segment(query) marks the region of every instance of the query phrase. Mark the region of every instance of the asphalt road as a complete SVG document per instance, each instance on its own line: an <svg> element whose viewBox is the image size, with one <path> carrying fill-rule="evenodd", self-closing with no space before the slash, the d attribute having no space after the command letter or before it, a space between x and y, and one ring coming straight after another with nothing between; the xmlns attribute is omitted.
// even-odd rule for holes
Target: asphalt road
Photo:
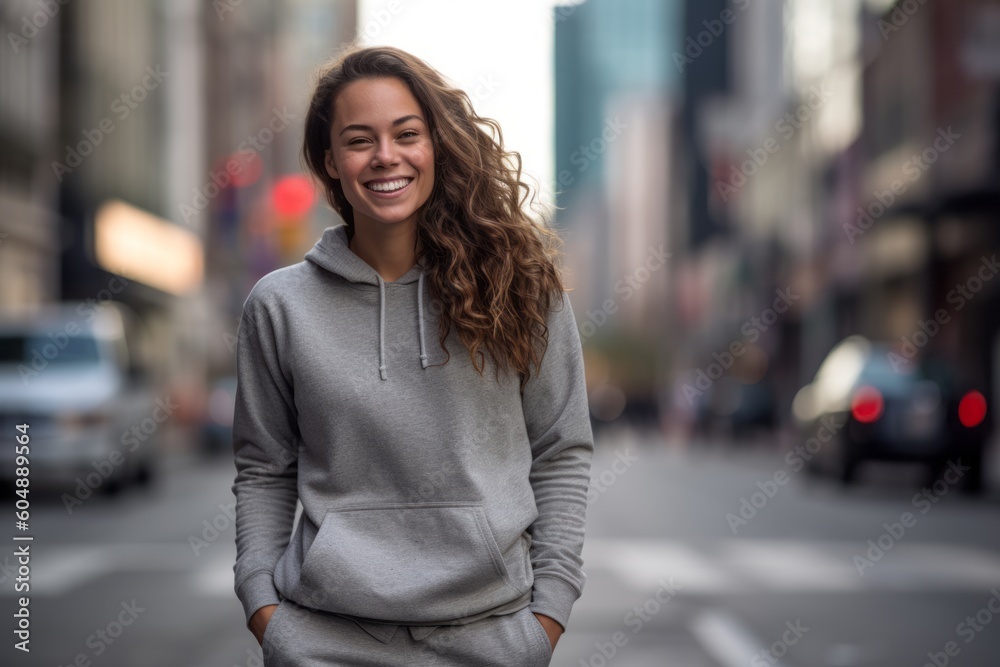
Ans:
<svg viewBox="0 0 1000 667"><path fill-rule="evenodd" d="M685 445L621 432L600 434L594 470L585 558L588 583L553 659L552 666L791 667L931 666L992 667L1000 663L1000 501L995 494L979 500L965 498L946 482L921 494L920 471L873 468L858 487L847 491L794 470L776 449L747 449L719 443ZM0 549L0 602L6 622L0 665L136 667L250 667L260 664L260 649L243 627L242 610L231 589L235 534L229 517L234 469L229 459L173 456L152 489L88 498L70 514L57 497L32 504L30 654L13 649L17 567L13 540Z"/></svg>

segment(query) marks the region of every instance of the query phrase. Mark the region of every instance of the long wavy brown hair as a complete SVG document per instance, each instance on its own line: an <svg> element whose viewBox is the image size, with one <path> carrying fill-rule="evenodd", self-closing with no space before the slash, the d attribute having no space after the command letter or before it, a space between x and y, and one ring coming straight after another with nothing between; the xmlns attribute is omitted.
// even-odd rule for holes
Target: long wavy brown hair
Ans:
<svg viewBox="0 0 1000 667"><path fill-rule="evenodd" d="M432 296L441 302L439 342L442 348L452 326L469 352L474 368L483 376L486 352L495 361L497 373L511 369L519 373L522 393L533 368L540 366L548 341L546 315L556 299L562 299L563 283L556 265L562 241L557 233L528 216L522 207L528 202L536 212L536 195L523 180L520 153L505 150L500 126L495 120L477 115L466 92L449 85L438 72L418 58L400 49L385 46L364 48L352 45L319 71L305 124L303 155L310 171L321 183L331 205L347 223L349 236L354 234L353 208L344 195L340 180L328 175L324 155L330 147L335 101L344 86L360 79L394 77L402 81L416 98L429 125L435 157L435 182L431 195L418 212L417 233L422 245L417 258L427 260L427 280Z"/></svg>

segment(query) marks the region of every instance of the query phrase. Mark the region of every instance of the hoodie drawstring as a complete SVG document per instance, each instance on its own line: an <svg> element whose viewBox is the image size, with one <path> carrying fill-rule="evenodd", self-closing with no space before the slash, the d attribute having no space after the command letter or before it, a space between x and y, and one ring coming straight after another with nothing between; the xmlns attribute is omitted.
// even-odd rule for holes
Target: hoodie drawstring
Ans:
<svg viewBox="0 0 1000 667"><path fill-rule="evenodd" d="M387 380L387 371L385 362L384 341L385 315L385 288L384 281L376 271L379 288L380 307L379 324L379 372L382 380ZM420 271L417 290L418 312L418 321L421 368L426 369L428 365L428 357L426 353L424 335L423 301L422 297L425 271Z"/></svg>
<svg viewBox="0 0 1000 667"><path fill-rule="evenodd" d="M421 366L425 370L427 366L427 356L425 348L424 335L423 304L422 297L424 277L424 271L422 270L419 275L417 292L418 302L418 318Z"/></svg>
<svg viewBox="0 0 1000 667"><path fill-rule="evenodd" d="M376 271L379 287L380 305L379 328L379 370L381 379L386 381L387 377L386 367L384 357L384 334L385 312L385 291L384 282L380 275Z"/></svg>

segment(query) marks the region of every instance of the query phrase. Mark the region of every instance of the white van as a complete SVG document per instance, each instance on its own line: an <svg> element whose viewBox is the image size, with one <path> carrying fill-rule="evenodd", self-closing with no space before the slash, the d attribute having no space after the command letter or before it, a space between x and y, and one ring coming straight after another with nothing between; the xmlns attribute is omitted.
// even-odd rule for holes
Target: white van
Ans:
<svg viewBox="0 0 1000 667"><path fill-rule="evenodd" d="M136 316L123 305L109 302L98 305L90 303L52 305L31 313L0 312L0 441L9 445L0 449L0 480L9 486L15 478L14 445L20 424L28 425L30 488L55 490L82 501L94 494L113 492L132 482L146 483L153 477L159 439L156 401L149 381L130 344Z"/></svg>

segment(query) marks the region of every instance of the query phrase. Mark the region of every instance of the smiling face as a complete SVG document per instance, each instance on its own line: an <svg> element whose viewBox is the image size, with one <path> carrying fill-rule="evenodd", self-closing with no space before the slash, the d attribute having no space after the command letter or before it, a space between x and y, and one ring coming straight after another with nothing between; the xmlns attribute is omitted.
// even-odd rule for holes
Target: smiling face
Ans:
<svg viewBox="0 0 1000 667"><path fill-rule="evenodd" d="M346 198L353 208L355 225L382 224L416 225L417 210L429 199L434 183L434 151L428 125L418 102L404 82L396 78L379 78L354 81L343 88L334 101L334 119L331 127L330 148L326 153L326 170L331 177L340 181Z"/></svg>

